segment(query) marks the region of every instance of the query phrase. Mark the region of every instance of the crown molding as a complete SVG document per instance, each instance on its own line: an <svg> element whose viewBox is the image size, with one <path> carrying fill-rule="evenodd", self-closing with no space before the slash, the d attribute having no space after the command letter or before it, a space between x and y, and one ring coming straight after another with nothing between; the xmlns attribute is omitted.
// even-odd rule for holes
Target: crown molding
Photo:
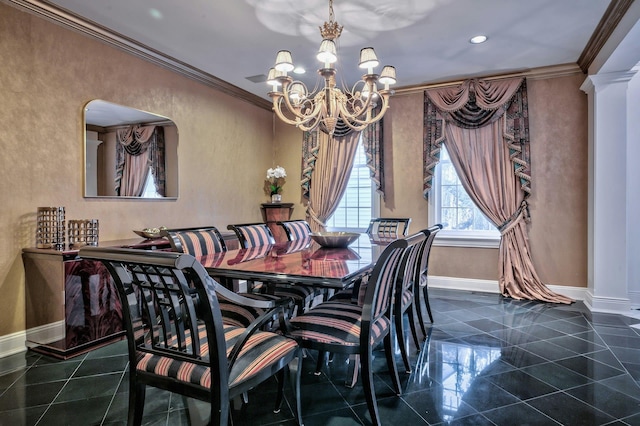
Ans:
<svg viewBox="0 0 640 426"><path fill-rule="evenodd" d="M20 9L77 32L86 35L118 49L195 81L231 96L250 103L258 107L271 111L272 107L271 102L244 90L212 75L169 56L165 55L154 49L137 42L132 39L112 31L107 28L96 23L78 16L64 9L43 1L33 0L2 0Z"/></svg>
<svg viewBox="0 0 640 426"><path fill-rule="evenodd" d="M580 67L583 73L587 74L590 66L625 14L634 1L632 0L612 0L578 59L577 63Z"/></svg>
<svg viewBox="0 0 640 426"><path fill-rule="evenodd" d="M444 87L458 85L471 78L486 80L493 80L518 77L523 77L529 80L537 80L561 77L578 74L583 74L579 66L574 63L541 67L515 72L484 76L475 76L464 79L442 82L399 87L394 90L394 95L404 95L417 93L432 88Z"/></svg>

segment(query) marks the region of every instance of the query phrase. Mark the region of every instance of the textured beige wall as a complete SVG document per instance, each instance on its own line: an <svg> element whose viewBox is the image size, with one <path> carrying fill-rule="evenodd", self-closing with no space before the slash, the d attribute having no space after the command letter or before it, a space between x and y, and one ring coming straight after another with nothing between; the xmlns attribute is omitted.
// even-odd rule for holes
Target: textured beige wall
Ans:
<svg viewBox="0 0 640 426"><path fill-rule="evenodd" d="M163 225L170 227L213 224L225 230L227 224L262 220L258 204L266 200L262 191L265 171L273 162L273 125L271 112L233 98L84 36L0 3L0 125L0 233L3 242L0 246L0 336L25 329L24 282L21 248L35 245L36 210L40 206L65 206L67 219L96 218L100 220L100 239L107 240L136 237L131 230ZM179 139L180 195L178 201L142 201L83 198L83 135L82 108L90 99L101 99L170 117L178 125Z"/></svg>
<svg viewBox="0 0 640 426"><path fill-rule="evenodd" d="M533 186L530 201L530 211L532 218L530 228L530 240L532 256L539 275L543 282L552 284L581 287L587 287L587 220L588 140L587 97L579 88L585 78L582 74L567 77L532 81L528 85Z"/></svg>

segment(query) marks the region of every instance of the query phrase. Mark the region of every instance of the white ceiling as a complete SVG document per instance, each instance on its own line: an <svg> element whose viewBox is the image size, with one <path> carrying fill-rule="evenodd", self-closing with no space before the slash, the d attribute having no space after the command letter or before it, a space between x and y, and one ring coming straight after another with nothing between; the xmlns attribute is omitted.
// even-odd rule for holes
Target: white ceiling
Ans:
<svg viewBox="0 0 640 426"><path fill-rule="evenodd" d="M351 86L363 73L357 66L360 47L374 46L382 65L391 64L397 68L399 87L423 84L462 78L522 71L538 67L576 62L609 4L609 0L334 0L335 20L345 27L339 41L339 77ZM292 52L295 64L306 67L305 82L313 88L319 63L314 57L321 40L318 28L329 16L328 0L156 0L152 2L124 0L56 0L49 2L134 40L163 54L264 98L270 88L263 82L254 83L245 77L265 75L273 64L277 50L286 49ZM483 33L489 38L485 44L471 45L468 38Z"/></svg>

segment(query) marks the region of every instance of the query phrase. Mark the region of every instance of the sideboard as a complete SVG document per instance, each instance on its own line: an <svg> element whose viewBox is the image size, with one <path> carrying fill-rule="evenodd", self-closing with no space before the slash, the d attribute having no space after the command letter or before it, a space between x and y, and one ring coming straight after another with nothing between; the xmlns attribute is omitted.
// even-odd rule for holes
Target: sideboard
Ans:
<svg viewBox="0 0 640 426"><path fill-rule="evenodd" d="M59 358L66 359L86 352L124 337L121 304L117 291L108 271L100 262L86 260L78 258L78 250L70 249L60 251L51 249L25 248L22 252L25 274L25 293L27 338L26 344L29 349ZM152 250L166 250L171 248L167 239L149 240L134 239L104 242L100 242L100 246L119 247Z"/></svg>

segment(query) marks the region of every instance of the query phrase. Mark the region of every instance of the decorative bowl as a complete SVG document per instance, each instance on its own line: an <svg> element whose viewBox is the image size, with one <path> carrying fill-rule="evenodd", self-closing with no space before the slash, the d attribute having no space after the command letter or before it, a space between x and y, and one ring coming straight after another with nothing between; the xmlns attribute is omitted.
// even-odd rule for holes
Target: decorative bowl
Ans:
<svg viewBox="0 0 640 426"><path fill-rule="evenodd" d="M149 239L156 239L163 238L163 229L155 228L146 228L140 231L136 230L133 230L134 233L144 238Z"/></svg>
<svg viewBox="0 0 640 426"><path fill-rule="evenodd" d="M311 233L310 237L322 247L333 248L343 248L348 246L360 237L360 233L346 232L320 232L316 233Z"/></svg>

